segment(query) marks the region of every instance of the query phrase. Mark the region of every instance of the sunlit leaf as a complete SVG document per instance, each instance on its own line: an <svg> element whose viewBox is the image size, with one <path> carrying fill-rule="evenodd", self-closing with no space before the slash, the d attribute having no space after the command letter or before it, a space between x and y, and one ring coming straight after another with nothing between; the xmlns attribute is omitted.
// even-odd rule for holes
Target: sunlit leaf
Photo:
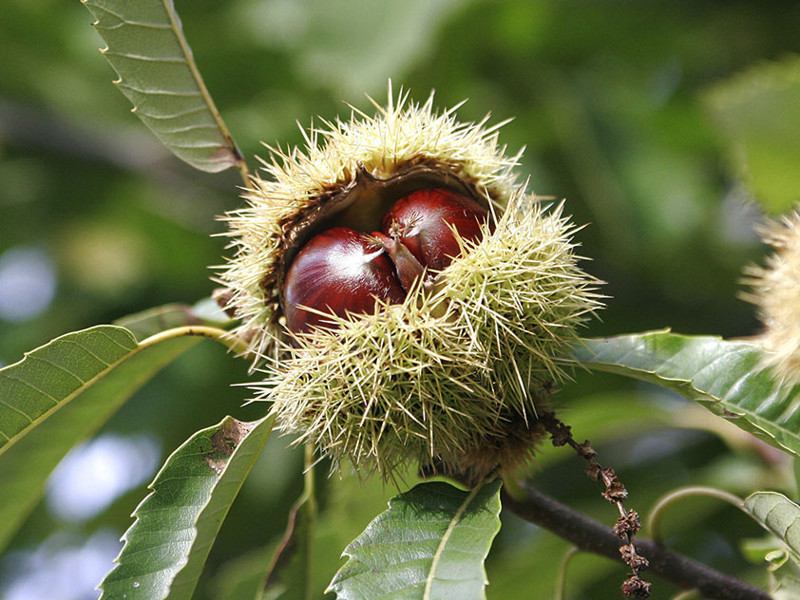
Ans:
<svg viewBox="0 0 800 600"><path fill-rule="evenodd" d="M800 56L791 56L779 62L760 64L737 76L714 87L708 95L708 104L731 146L734 164L740 177L747 181L756 197L770 212L779 213L787 210L800 199L800 114Z"/></svg>
<svg viewBox="0 0 800 600"><path fill-rule="evenodd" d="M774 574L777 581L774 586L770 588L769 592L772 600L797 600L800 596L800 578L789 576L782 576L780 571Z"/></svg>
<svg viewBox="0 0 800 600"><path fill-rule="evenodd" d="M390 598L396 599L449 598L460 600L484 597L486 581L484 562L493 539L500 527L499 481L494 481L467 493L443 482L423 483L391 500L387 511L377 517L345 550L348 561L335 576L329 588L337 593L339 599Z"/></svg>
<svg viewBox="0 0 800 600"><path fill-rule="evenodd" d="M342 550L359 535L374 518L386 510L387 503L397 492L387 485L378 477L362 478L353 472L343 471L342 478L332 477L326 485L324 509L320 511L315 520L314 533L314 544L312 549L314 590L320 591L326 588L342 565L341 558ZM409 468L408 472L402 474L402 481L417 483L415 470ZM325 598L331 598L334 594L328 594Z"/></svg>
<svg viewBox="0 0 800 600"><path fill-rule="evenodd" d="M159 599L191 599L211 547L232 503L271 433L272 419L246 423L227 417L217 425L197 432L169 457L151 485L153 491L139 506L134 513L136 520L123 537L125 544L117 560L118 564L102 583L102 599L152 600Z"/></svg>
<svg viewBox="0 0 800 600"><path fill-rule="evenodd" d="M217 172L240 164L241 157L199 73L172 0L81 0L97 20L94 25L107 44L104 54L120 77L115 83L134 105L134 112L174 154L194 167L204 171Z"/></svg>
<svg viewBox="0 0 800 600"><path fill-rule="evenodd" d="M587 368L615 373L644 380L670 389L698 403L771 444L800 457L800 386L791 387L778 385L769 372L761 368L762 352L758 346L744 342L733 342L710 336L690 336L674 334L667 330L640 334L587 340L575 350L574 357Z"/></svg>
<svg viewBox="0 0 800 600"><path fill-rule="evenodd" d="M120 327L98 326L89 329L64 335L27 354L23 360L0 370L0 479L3 489L0 499L0 546L5 544L41 496L46 479L61 459L73 446L93 433L115 412L128 397L164 366L197 342L199 338L182 337L147 346L139 345L130 332Z"/></svg>
<svg viewBox="0 0 800 600"><path fill-rule="evenodd" d="M456 0L440 0L436 2L421 0L406 0L402 3L382 2L347 2L339 3L319 2L305 14L303 37L300 41L285 37L280 19L263 19L264 9L255 4L248 14L257 16L243 26L254 35L272 44L286 40L290 41L298 72L312 81L333 87L346 97L385 89L387 73L401 73L413 65L420 55L424 55L442 24L470 3ZM273 4L268 13L271 17L281 9ZM358 63L358 69L351 68Z"/></svg>

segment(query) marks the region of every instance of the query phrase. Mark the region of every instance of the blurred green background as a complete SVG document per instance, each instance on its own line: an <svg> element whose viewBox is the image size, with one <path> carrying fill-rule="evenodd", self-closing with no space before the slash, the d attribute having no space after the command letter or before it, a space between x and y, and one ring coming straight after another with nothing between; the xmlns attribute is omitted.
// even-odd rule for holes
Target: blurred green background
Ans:
<svg viewBox="0 0 800 600"><path fill-rule="evenodd" d="M441 108L469 99L457 113L462 120L515 118L500 134L512 154L526 146L521 173L539 195L566 198L566 211L588 226L578 234L588 271L607 282L608 307L586 335L607 335L672 326L677 332L748 337L759 330L751 307L737 298L742 268L765 253L752 228L762 215L750 198L761 180L741 181L741 144L724 85L741 72L772 62L791 62L800 42L800 4L788 2L618 2L406 0L402 2L257 0L176 2L205 81L252 170L266 151L260 143L287 145L303 143L297 124L349 115L348 103L370 112L368 95L383 103L389 79L423 101L434 88ZM0 28L0 329L0 365L19 361L23 352L65 333L168 302L195 302L213 291L209 267L223 263L226 243L218 216L241 205L237 173L202 174L172 158L130 111L129 102L110 84L115 74L97 50L102 43L78 1L34 0L4 4ZM195 430L219 421L226 413L247 420L264 414L263 405L241 406L248 392L230 384L248 381L247 367L210 343L195 349L147 385L54 479L43 502L0 563L0 596L8 599L88 600L118 549L117 541L160 461ZM600 448L602 460L618 469L631 490L632 503L643 512L659 494L682 484L716 484L743 495L757 486L788 486L782 460L676 399L614 378L580 374L560 395L565 418ZM212 556L199 598L243 598L231 583L243 581L284 527L287 509L300 490L301 458L276 437L237 501ZM564 543L530 526L504 528L489 565L489 598L550 598ZM323 482L320 581L329 578L344 545L376 514L395 491L372 481L364 491L347 473L344 481ZM675 520L677 547L731 573L747 568L735 549L740 536L759 536L758 529L723 507L702 503ZM610 523L615 517L573 457L545 449L533 480L544 489ZM579 557L570 568L569 598L614 598L625 572L599 558ZM767 156L768 167L786 159L796 147ZM676 590L660 583L655 597L666 598ZM781 193L797 199L790 177Z"/></svg>

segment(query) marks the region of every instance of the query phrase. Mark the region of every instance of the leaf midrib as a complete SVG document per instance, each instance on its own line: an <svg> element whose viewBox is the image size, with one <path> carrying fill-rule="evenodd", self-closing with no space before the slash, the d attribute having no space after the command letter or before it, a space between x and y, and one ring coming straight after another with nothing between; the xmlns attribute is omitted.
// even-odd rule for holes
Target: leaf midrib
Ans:
<svg viewBox="0 0 800 600"><path fill-rule="evenodd" d="M464 514L467 508L474 499L483 486L482 484L474 488L462 503L450 521L448 527L438 545L435 553L433 557L423 596L423 600L430 600L433 582L436 578L435 574L444 552L446 546L452 533Z"/></svg>
<svg viewBox="0 0 800 600"><path fill-rule="evenodd" d="M54 399L55 404L35 418L31 418L27 413L21 412L29 419L30 423L0 446L0 457L4 454L31 430L46 420L56 411L61 409L67 405L75 398L91 387L111 370L140 352L144 347L144 342L131 349L126 355L111 363L106 363L106 367L94 376L84 381L75 374L58 365L54 365L83 383L75 391L68 395L60 401ZM118 342L103 332L98 332L110 342L121 348L126 348ZM28 355L16 365L28 360L35 359L44 360L39 357ZM135 338L128 332L132 341L136 343Z"/></svg>

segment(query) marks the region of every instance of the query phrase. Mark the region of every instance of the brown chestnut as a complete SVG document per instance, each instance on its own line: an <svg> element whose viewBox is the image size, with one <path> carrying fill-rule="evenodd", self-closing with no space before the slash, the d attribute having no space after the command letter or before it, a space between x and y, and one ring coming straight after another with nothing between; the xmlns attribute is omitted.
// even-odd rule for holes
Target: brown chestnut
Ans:
<svg viewBox="0 0 800 600"><path fill-rule="evenodd" d="M309 240L296 256L287 272L284 285L285 311L288 329L293 332L303 332L314 326L330 326L325 316L302 308L307 307L344 317L349 313L364 314L373 312L377 300L400 303L404 300L406 294L397 276L392 263L382 246L369 236L344 227L337 227L319 234Z"/></svg>
<svg viewBox="0 0 800 600"><path fill-rule="evenodd" d="M460 249L451 228L455 228L462 239L472 241L480 240L481 232L481 225L487 221L488 211L468 196L442 188L420 189L397 200L390 210L383 218L382 231L388 236L399 240L423 266L435 270L442 270L451 263L453 258L460 254Z"/></svg>
<svg viewBox="0 0 800 600"><path fill-rule="evenodd" d="M284 284L284 309L288 329L293 332L303 332L314 326L331 326L324 313L342 316L372 312L378 300L390 303L400 303L428 268L434 271L444 269L460 251L453 229L465 240L475 241L481 237L481 226L487 219L488 211L469 197L443 188L417 190L397 200L382 220L382 231L367 235L345 227L336 227L312 237L297 254L287 272Z"/></svg>

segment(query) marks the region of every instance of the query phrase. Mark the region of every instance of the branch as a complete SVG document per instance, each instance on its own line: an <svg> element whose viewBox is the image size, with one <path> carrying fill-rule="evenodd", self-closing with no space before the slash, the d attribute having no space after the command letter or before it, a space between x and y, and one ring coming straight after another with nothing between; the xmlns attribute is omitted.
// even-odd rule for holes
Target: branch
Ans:
<svg viewBox="0 0 800 600"><path fill-rule="evenodd" d="M620 561L618 536L609 528L521 482L518 488L524 495L522 499L512 497L504 486L502 496L503 506L522 518L546 529L571 542L579 549ZM770 600L769 594L747 583L719 572L703 564L675 552L651 540L636 540L636 551L650 561L650 570L683 589L697 589L704 597L722 600Z"/></svg>

